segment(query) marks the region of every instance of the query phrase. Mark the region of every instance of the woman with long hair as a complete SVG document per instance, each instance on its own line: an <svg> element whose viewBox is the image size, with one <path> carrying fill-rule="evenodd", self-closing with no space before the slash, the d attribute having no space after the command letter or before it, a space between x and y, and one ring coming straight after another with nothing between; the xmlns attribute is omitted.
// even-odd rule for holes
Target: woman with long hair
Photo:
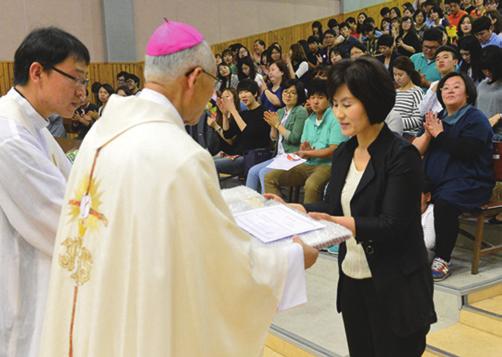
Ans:
<svg viewBox="0 0 502 357"><path fill-rule="evenodd" d="M257 73L254 63L251 57L244 57L237 62L237 74L239 81L247 78L255 81L261 89L264 82L263 76L259 73Z"/></svg>
<svg viewBox="0 0 502 357"><path fill-rule="evenodd" d="M232 74L231 68L227 63L222 63L217 66L218 73L217 74L218 81L216 84L216 90L221 92L225 89L230 88L236 89L239 81L236 74Z"/></svg>
<svg viewBox="0 0 502 357"><path fill-rule="evenodd" d="M295 43L290 46L289 54L290 55L286 57L285 61L287 65L290 77L299 79L303 78L303 76L307 74L309 70L308 62L303 48L299 43Z"/></svg>
<svg viewBox="0 0 502 357"><path fill-rule="evenodd" d="M98 102L99 106L98 111L99 116L101 116L110 96L115 93L114 92L113 87L109 84L108 83L104 83L103 85L102 83L98 89Z"/></svg>
<svg viewBox="0 0 502 357"><path fill-rule="evenodd" d="M460 20L458 25L457 28L457 32L458 38L461 38L470 35L472 35L472 18L468 15L464 15Z"/></svg>
<svg viewBox="0 0 502 357"><path fill-rule="evenodd" d="M482 48L477 39L471 35L460 38L458 45L459 50L462 61L460 65L460 71L468 75L475 83L479 83L484 77L480 66L481 52Z"/></svg>
<svg viewBox="0 0 502 357"><path fill-rule="evenodd" d="M404 132L414 135L422 126L422 116L421 118L419 107L424 95L423 91L420 87L421 83L421 75L416 71L412 61L407 56L400 56L393 61L393 76L397 87L396 92L396 99L394 109L401 114L401 117L403 121Z"/></svg>
<svg viewBox="0 0 502 357"><path fill-rule="evenodd" d="M396 41L397 52L401 55L409 57L414 54L421 52L421 41L415 30L413 20L409 17L403 17L401 20L399 35Z"/></svg>

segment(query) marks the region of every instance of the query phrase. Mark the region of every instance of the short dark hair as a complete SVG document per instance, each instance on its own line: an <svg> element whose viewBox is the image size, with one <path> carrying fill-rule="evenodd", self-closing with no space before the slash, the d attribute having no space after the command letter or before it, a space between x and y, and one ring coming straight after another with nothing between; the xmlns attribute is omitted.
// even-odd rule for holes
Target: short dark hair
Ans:
<svg viewBox="0 0 502 357"><path fill-rule="evenodd" d="M250 79L243 79L243 80L239 82L237 88L237 92L239 93L243 91L247 91L252 93L254 97L257 97L259 93L259 89L258 85L254 80Z"/></svg>
<svg viewBox="0 0 502 357"><path fill-rule="evenodd" d="M319 39L316 36L312 35L308 37L307 42L308 44L315 43L319 43Z"/></svg>
<svg viewBox="0 0 502 357"><path fill-rule="evenodd" d="M494 45L484 47L481 51L480 64L480 69L490 70L492 76L490 84L499 80L502 79L502 49Z"/></svg>
<svg viewBox="0 0 502 357"><path fill-rule="evenodd" d="M266 46L266 45L265 41L261 39L256 39L258 40L254 41L254 43L258 43L259 44L265 48Z"/></svg>
<svg viewBox="0 0 502 357"><path fill-rule="evenodd" d="M394 38L392 35L386 34L382 34L377 40L377 46L383 46L392 47L394 44Z"/></svg>
<svg viewBox="0 0 502 357"><path fill-rule="evenodd" d="M345 21L348 25L350 23L355 24L356 22L355 18L351 16L351 17L346 18Z"/></svg>
<svg viewBox="0 0 502 357"><path fill-rule="evenodd" d="M140 84L140 80L139 77L134 74L130 73L129 72L126 78L126 80L129 80L130 79L134 81L139 88Z"/></svg>
<svg viewBox="0 0 502 357"><path fill-rule="evenodd" d="M383 7L382 9L381 7L380 14L383 18L384 17L390 12L390 9L387 7Z"/></svg>
<svg viewBox="0 0 502 357"><path fill-rule="evenodd" d="M222 57L227 56L225 55L229 55L233 56L232 50L229 48L227 48L223 50L222 53Z"/></svg>
<svg viewBox="0 0 502 357"><path fill-rule="evenodd" d="M452 3L460 5L460 0L446 0L445 3L448 4L452 4Z"/></svg>
<svg viewBox="0 0 502 357"><path fill-rule="evenodd" d="M344 27L348 28L349 30L350 28L350 27L347 22L342 22L339 24L339 28L342 29Z"/></svg>
<svg viewBox="0 0 502 357"><path fill-rule="evenodd" d="M127 85L122 85L124 86L120 86L116 89L116 93L118 93L119 90L121 90L125 92L126 96L128 96L132 95L132 94Z"/></svg>
<svg viewBox="0 0 502 357"><path fill-rule="evenodd" d="M390 11L394 10L398 16L399 17L401 17L401 10L397 7L392 7L389 12L392 12Z"/></svg>
<svg viewBox="0 0 502 357"><path fill-rule="evenodd" d="M443 32L440 30L436 28L432 28L424 31L423 37L423 41L435 41L441 44L443 40Z"/></svg>
<svg viewBox="0 0 502 357"><path fill-rule="evenodd" d="M327 97L325 98L330 98L328 97L327 84L327 80L322 79L318 78L314 78L309 82L307 90L308 92L308 96L309 98L314 95L321 95Z"/></svg>
<svg viewBox="0 0 502 357"><path fill-rule="evenodd" d="M439 13L438 14L440 19L441 18L442 18L444 14L443 10L437 5L435 5L430 9L429 14L429 16L431 12Z"/></svg>
<svg viewBox="0 0 502 357"><path fill-rule="evenodd" d="M361 27L361 32L362 34L366 34L371 32L375 30L375 28L372 24L368 23L363 23Z"/></svg>
<svg viewBox="0 0 502 357"><path fill-rule="evenodd" d="M83 62L87 65L91 62L89 52L85 45L78 39L74 36L56 27L47 27L34 30L27 35L15 52L14 61L14 85L24 85L28 83L29 77L29 68L35 62L40 63L45 69L50 70L56 65L64 61L69 57L75 58L75 60Z"/></svg>
<svg viewBox="0 0 502 357"><path fill-rule="evenodd" d="M452 54L453 58L459 60L460 58L460 56L458 50L454 47L447 45L443 46L441 46L436 50L435 55L436 57L439 53L444 52L449 52Z"/></svg>
<svg viewBox="0 0 502 357"><path fill-rule="evenodd" d="M359 49L364 52L367 52L367 49L365 45L364 45L360 42L354 42L350 47L348 53L349 51L349 55L350 53L351 49L355 47Z"/></svg>
<svg viewBox="0 0 502 357"><path fill-rule="evenodd" d="M117 73L116 77L117 79L121 77L124 77L124 79L127 78L128 72L124 71L121 71Z"/></svg>
<svg viewBox="0 0 502 357"><path fill-rule="evenodd" d="M367 113L369 121L372 124L384 122L395 103L396 91L392 79L384 65L377 59L367 56L363 56L354 60L343 60L333 66L329 76L328 94L331 100L340 87L345 84L353 95L361 101Z"/></svg>
<svg viewBox="0 0 502 357"><path fill-rule="evenodd" d="M302 105L304 104L306 100L306 96L304 84L300 80L294 79L288 79L283 82L283 86L284 90L285 90L293 86L295 87L297 94L297 107L298 105Z"/></svg>
<svg viewBox="0 0 502 357"><path fill-rule="evenodd" d="M477 97L477 91L476 86L470 77L468 77L465 73L459 72L451 72L444 76L439 82L436 95L438 100L443 107L445 107L441 94L443 86L447 80L453 77L458 77L462 78L466 88L467 102L468 104L475 105Z"/></svg>
<svg viewBox="0 0 502 357"><path fill-rule="evenodd" d="M328 30L324 31L323 36L324 37L328 34L330 34L334 36L335 38L336 36L336 35L335 31L331 29L326 29Z"/></svg>
<svg viewBox="0 0 502 357"><path fill-rule="evenodd" d="M338 26L339 24L337 20L333 18L331 19L329 19L327 24L330 29L331 29Z"/></svg>
<svg viewBox="0 0 502 357"><path fill-rule="evenodd" d="M472 22L472 33L475 34L485 30L489 30L493 24L488 16L482 16Z"/></svg>

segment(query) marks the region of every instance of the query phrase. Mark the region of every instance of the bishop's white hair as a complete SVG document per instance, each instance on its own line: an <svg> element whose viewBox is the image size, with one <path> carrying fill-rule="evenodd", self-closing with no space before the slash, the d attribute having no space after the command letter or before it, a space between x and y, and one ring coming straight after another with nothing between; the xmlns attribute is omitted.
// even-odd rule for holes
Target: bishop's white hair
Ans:
<svg viewBox="0 0 502 357"><path fill-rule="evenodd" d="M214 57L210 48L206 41L203 42L194 47L172 54L164 56L145 56L144 76L145 82L152 81L163 83L170 82L179 77L184 75L195 67L201 67L210 73L214 73L216 65Z"/></svg>

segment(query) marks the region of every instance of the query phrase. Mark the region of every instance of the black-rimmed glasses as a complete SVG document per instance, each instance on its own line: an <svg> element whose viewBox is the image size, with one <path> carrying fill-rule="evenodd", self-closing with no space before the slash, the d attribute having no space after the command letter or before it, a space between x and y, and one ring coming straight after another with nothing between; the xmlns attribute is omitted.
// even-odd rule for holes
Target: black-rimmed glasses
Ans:
<svg viewBox="0 0 502 357"><path fill-rule="evenodd" d="M65 72L53 66L53 67L50 68L52 69L58 73L74 81L76 85L84 88L88 87L89 81L88 79L79 78Z"/></svg>

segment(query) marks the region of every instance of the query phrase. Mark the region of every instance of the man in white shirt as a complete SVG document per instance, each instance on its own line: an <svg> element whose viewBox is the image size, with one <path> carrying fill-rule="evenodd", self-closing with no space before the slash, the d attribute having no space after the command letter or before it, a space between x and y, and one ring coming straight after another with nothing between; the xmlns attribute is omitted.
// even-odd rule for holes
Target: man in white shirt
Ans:
<svg viewBox="0 0 502 357"><path fill-rule="evenodd" d="M47 129L49 115L56 113L64 117L71 117L85 95L85 88L87 84L87 67L90 60L87 48L75 37L57 28L41 28L30 33L16 51L14 61L14 86L0 101L0 286L0 356L17 357L37 357L48 284L50 264L66 182L70 169L70 163Z"/></svg>
<svg viewBox="0 0 502 357"><path fill-rule="evenodd" d="M56 241L40 357L67 356L260 356L275 311L304 303L306 299L304 268L315 263L318 251L300 242L279 247L261 246L238 227L222 197L212 156L187 135L184 125L195 125L214 90L216 65L210 48L198 31L190 25L167 20L154 33L148 42L145 60L145 87L139 96L123 97L112 95L107 104L107 110L86 136L70 176Z"/></svg>

